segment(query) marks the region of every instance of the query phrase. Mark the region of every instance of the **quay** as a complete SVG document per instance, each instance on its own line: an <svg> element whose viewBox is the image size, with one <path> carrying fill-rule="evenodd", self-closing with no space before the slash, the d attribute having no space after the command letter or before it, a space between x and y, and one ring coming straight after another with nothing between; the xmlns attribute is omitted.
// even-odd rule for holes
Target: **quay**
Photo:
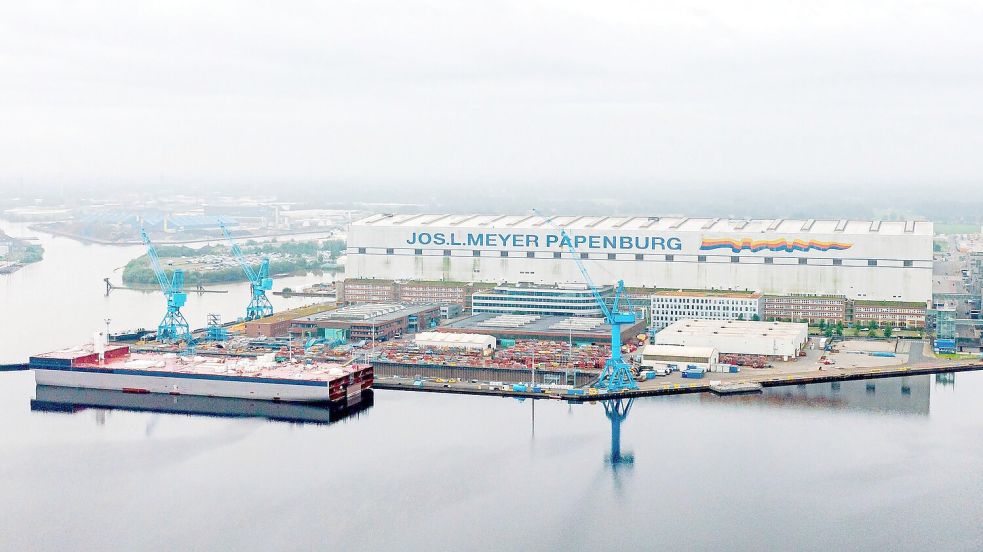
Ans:
<svg viewBox="0 0 983 552"><path fill-rule="evenodd" d="M610 393L597 389L574 388L577 393L570 393L570 389L543 387L543 392L533 392L526 386L520 386L520 390L514 390L513 384L491 385L487 382L474 383L469 381L450 382L416 381L412 378L393 377L376 379L374 387L378 389L523 398L555 399L576 402L592 402L610 399L712 392L712 387L728 383L745 392L751 392L752 386L771 387L801 385L817 383L899 377L983 370L983 361L959 362L880 367L840 368L781 374L710 374L702 381L683 380L678 374L639 382L639 389Z"/></svg>

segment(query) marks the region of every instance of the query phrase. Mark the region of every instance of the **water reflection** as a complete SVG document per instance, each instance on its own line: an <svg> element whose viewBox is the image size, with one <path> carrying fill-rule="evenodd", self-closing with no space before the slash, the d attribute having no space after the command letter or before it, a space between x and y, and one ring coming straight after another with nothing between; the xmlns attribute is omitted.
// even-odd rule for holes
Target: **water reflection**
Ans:
<svg viewBox="0 0 983 552"><path fill-rule="evenodd" d="M335 406L187 395L135 394L117 391L36 385L36 399L31 400L31 411L75 413L88 409L96 409L97 425L105 424L105 410L115 410L212 417L251 418L263 418L269 421L305 424L330 424L363 412L375 404L372 391L365 392L357 403ZM153 429L148 426L148 433Z"/></svg>
<svg viewBox="0 0 983 552"><path fill-rule="evenodd" d="M611 423L611 443L610 452L605 459L607 463L611 465L612 469L616 470L621 466L633 466L635 458L633 452L622 453L621 444L621 425L626 419L631 409L634 398L622 399L623 398L602 401L605 414Z"/></svg>
<svg viewBox="0 0 983 552"><path fill-rule="evenodd" d="M937 386L944 387L954 387L956 374L953 371L948 373L941 373L935 374L935 382Z"/></svg>
<svg viewBox="0 0 983 552"><path fill-rule="evenodd" d="M929 375L822 383L792 386L766 387L761 394L724 397L719 397L709 394L701 394L701 401L745 404L749 403L786 408L810 408L855 410L881 413L929 416L932 382Z"/></svg>

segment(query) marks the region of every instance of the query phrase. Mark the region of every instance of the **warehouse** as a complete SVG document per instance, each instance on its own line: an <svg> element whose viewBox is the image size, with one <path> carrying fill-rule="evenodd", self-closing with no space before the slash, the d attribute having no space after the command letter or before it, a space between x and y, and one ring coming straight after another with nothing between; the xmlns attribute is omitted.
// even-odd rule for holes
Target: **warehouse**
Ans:
<svg viewBox="0 0 983 552"><path fill-rule="evenodd" d="M440 305L410 305L395 303L355 305L292 320L289 329L290 335L308 338L325 338L332 337L340 331L346 340L385 340L410 333L414 333L435 327L439 323L440 313Z"/></svg>
<svg viewBox="0 0 983 552"><path fill-rule="evenodd" d="M494 350L496 347L496 340L493 336L482 334L448 333L434 332L422 332L417 334L414 339L415 344L420 347L452 348L475 349L483 350L488 349Z"/></svg>
<svg viewBox="0 0 983 552"><path fill-rule="evenodd" d="M550 221L535 215L376 214L351 224L348 236L346 278L414 279L459 282L559 284L584 281L566 245L574 245L598 285L610 285L622 278L628 287L751 291L769 295L812 294L841 295L850 299L923 302L932 298L932 222L776 219L754 220L672 217L557 216Z"/></svg>
<svg viewBox="0 0 983 552"><path fill-rule="evenodd" d="M658 368L663 367L673 371L692 367L701 368L707 371L715 371L716 367L719 362L719 355L717 350L712 347L686 346L650 344L642 348L641 359L641 367L646 368Z"/></svg>
<svg viewBox="0 0 983 552"><path fill-rule="evenodd" d="M786 360L796 357L808 342L808 326L803 323L742 321L738 320L704 320L684 319L676 322L655 334L655 344L694 347L711 347L723 354L755 355Z"/></svg>

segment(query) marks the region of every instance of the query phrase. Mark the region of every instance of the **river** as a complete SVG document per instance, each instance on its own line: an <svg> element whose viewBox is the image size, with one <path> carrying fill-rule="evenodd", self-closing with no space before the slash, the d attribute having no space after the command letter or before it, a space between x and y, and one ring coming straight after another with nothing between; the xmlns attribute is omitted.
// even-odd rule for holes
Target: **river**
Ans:
<svg viewBox="0 0 983 552"><path fill-rule="evenodd" d="M572 405L560 402L377 391L372 407L331 425L87 408L64 412L31 410L36 391L31 372L0 373L0 413L5 424L0 441L0 540L10 550L192 550L340 549L349 550L983 550L983 373L966 373L766 389L764 395L723 398L694 395L638 399L630 403ZM18 361L35 352L86 341L108 316L116 328L155 325L163 309L161 294L115 291L105 298L102 280L142 249L91 245L39 235L46 249L44 261L0 279L0 359ZM247 286L229 285L230 294L191 296L186 312L193 325L202 326L209 311L232 319L245 307ZM319 277L280 279L275 286L300 286ZM14 235L35 234L5 222L1 228ZM281 309L289 302L274 296L274 305ZM622 424L615 414L629 407Z"/></svg>

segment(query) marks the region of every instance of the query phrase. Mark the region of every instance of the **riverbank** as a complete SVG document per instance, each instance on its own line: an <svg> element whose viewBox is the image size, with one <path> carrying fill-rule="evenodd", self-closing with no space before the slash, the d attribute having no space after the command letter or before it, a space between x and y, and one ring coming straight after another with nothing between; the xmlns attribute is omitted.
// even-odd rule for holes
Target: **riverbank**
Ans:
<svg viewBox="0 0 983 552"><path fill-rule="evenodd" d="M36 238L17 238L0 231L0 274L10 274L28 265L42 261L44 254L44 249Z"/></svg>
<svg viewBox="0 0 983 552"><path fill-rule="evenodd" d="M118 240L106 240L64 231L47 226L46 223L34 223L27 227L32 230L75 240L83 243L112 246L126 246L143 245L139 239L122 241ZM325 239L329 239L332 231L321 229L282 233L268 233L243 236L236 236L236 239L247 240L253 239L286 238L298 236L329 235ZM155 240L156 245L183 245L222 242L225 238L220 237L200 238L185 240Z"/></svg>

